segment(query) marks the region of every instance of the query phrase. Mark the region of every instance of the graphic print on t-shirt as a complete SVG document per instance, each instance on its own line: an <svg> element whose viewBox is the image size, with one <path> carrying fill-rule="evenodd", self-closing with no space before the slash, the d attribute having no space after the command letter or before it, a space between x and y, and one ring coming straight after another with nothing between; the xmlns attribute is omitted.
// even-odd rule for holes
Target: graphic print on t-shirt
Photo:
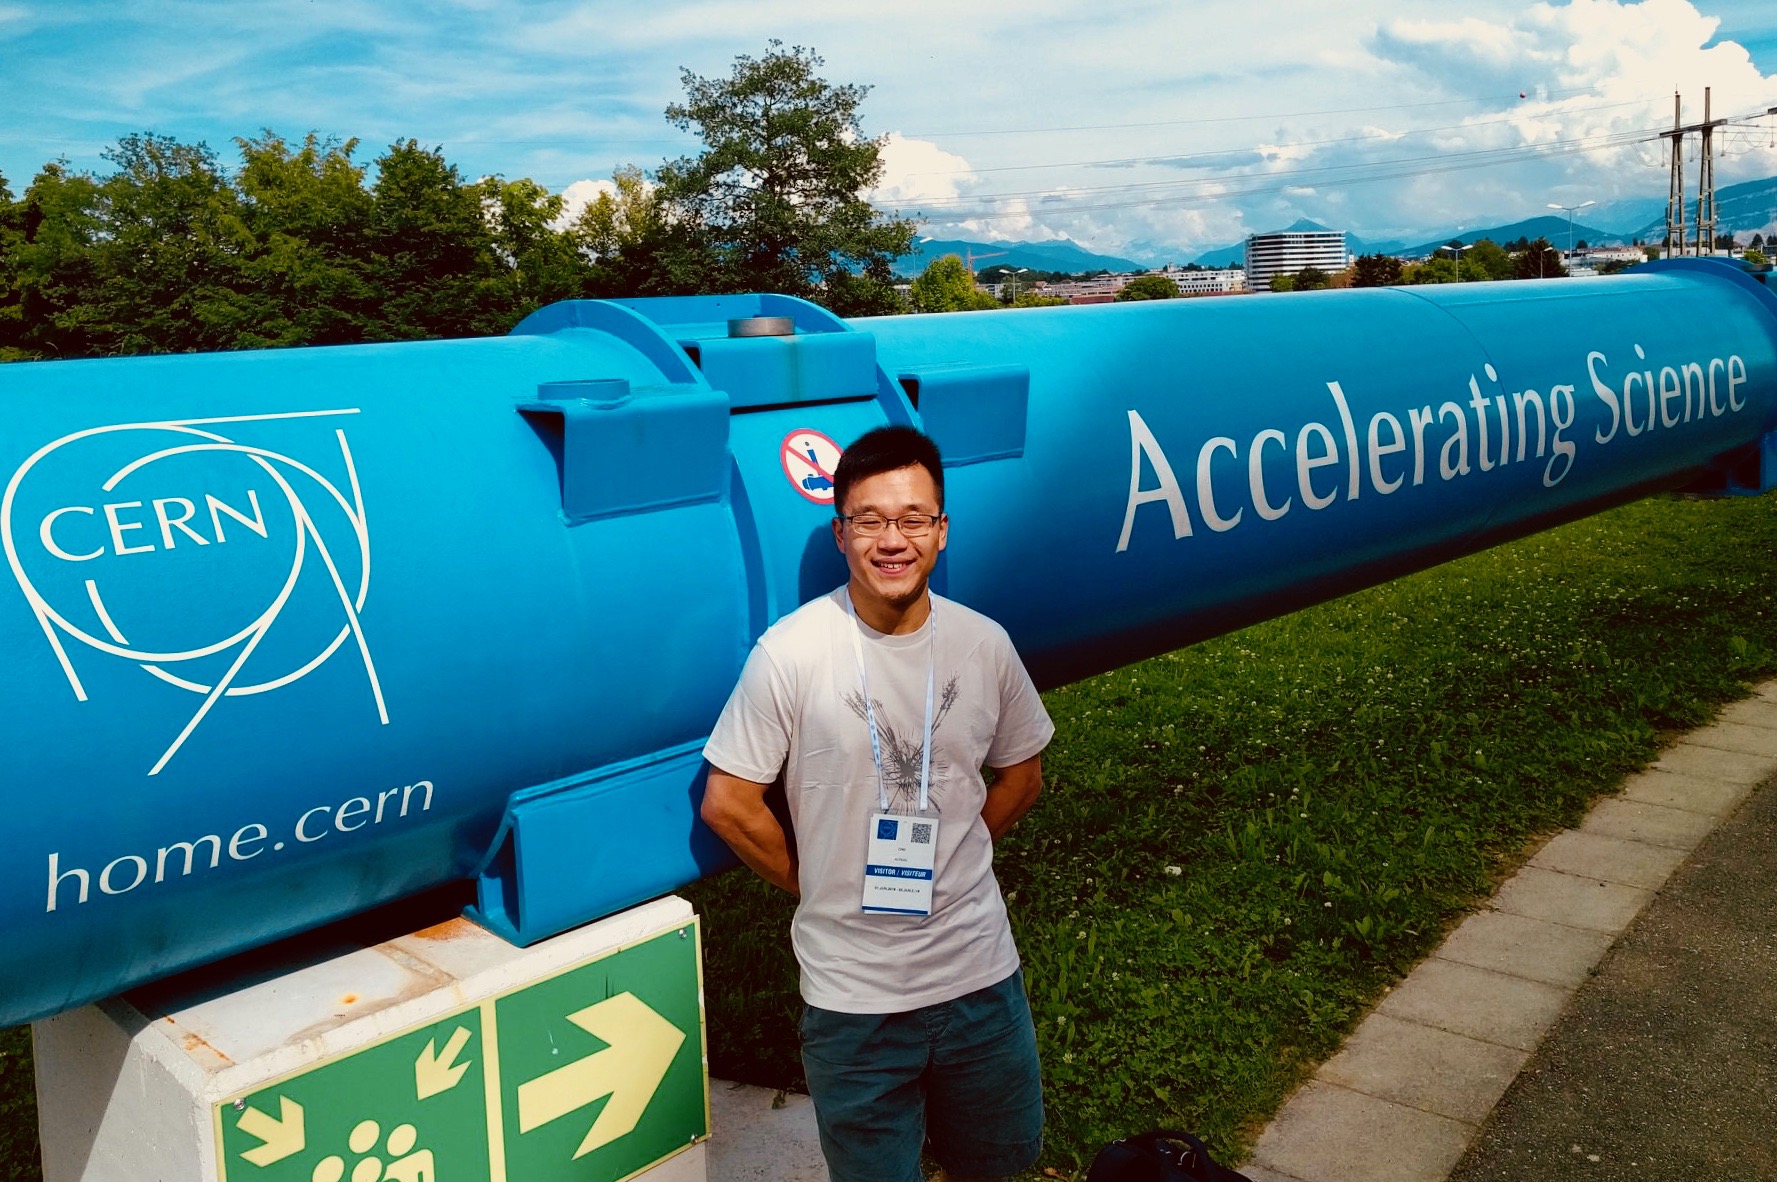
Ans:
<svg viewBox="0 0 1777 1182"><path fill-rule="evenodd" d="M882 748L883 784L888 796L890 811L912 811L917 805L924 751L923 716L917 721L912 738L907 738L889 721L883 702L873 697L872 701ZM947 713L960 695L959 677L953 674L944 685L933 712L932 733L935 738ZM947 768L934 749L930 770L929 792L931 805L940 806ZM868 726L868 713L862 692L853 689L844 696L845 704Z"/></svg>

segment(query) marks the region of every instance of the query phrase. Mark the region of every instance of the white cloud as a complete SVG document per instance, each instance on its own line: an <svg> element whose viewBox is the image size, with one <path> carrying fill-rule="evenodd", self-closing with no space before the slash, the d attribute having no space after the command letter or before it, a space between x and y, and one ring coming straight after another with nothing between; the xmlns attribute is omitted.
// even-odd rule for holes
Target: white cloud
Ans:
<svg viewBox="0 0 1777 1182"><path fill-rule="evenodd" d="M873 202L886 207L910 206L935 199L943 200L954 199L980 180L963 157L949 152L926 140L908 138L897 132L889 132L885 138L879 157L883 166L883 174L878 186L868 195Z"/></svg>
<svg viewBox="0 0 1777 1182"><path fill-rule="evenodd" d="M1635 191L1663 191L1657 130L1671 126L1671 93L1684 94L1686 123L1700 120L1704 87L1711 87L1713 116L1760 112L1777 101L1777 75L1763 76L1742 47L1731 42L1708 45L1720 23L1685 0L1574 0L1564 6L1536 3L1508 21L1390 22L1380 27L1373 46L1383 61L1411 70L1450 93L1486 88L1519 90L1529 95L1505 122L1474 117L1449 135L1449 150L1588 143L1601 146L1562 157L1541 169L1502 169L1477 177L1479 195L1503 192L1516 180L1550 185L1569 195L1616 197ZM1777 154L1741 132L1718 132L1718 184L1777 172ZM1642 140L1603 147L1606 137Z"/></svg>
<svg viewBox="0 0 1777 1182"><path fill-rule="evenodd" d="M607 179L581 179L571 183L562 190L563 206L561 215L557 220L557 225L568 225L578 218L585 207L595 201L602 194L617 195L616 183Z"/></svg>

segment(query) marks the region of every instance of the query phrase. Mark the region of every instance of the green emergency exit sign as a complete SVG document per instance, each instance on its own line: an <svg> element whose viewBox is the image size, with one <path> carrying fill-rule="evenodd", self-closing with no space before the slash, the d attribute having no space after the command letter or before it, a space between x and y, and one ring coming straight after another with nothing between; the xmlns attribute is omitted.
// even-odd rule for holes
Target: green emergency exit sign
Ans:
<svg viewBox="0 0 1777 1182"><path fill-rule="evenodd" d="M700 972L700 932L695 918L643 940L217 1104L218 1182L618 1182L639 1173L708 1135L708 1111Z"/></svg>

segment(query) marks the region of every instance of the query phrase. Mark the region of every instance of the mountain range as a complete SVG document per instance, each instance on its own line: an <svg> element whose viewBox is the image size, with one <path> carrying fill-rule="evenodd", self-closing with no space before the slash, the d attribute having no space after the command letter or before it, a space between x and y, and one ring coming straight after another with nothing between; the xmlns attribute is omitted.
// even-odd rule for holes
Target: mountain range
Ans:
<svg viewBox="0 0 1777 1182"><path fill-rule="evenodd" d="M1073 273L1101 270L1123 272L1143 270L1149 264L1133 259L1096 253L1067 238L1037 242L979 242L926 238L916 241L913 252L902 256L895 263L896 273L903 275L919 275L931 261L949 254L974 261L976 271L1003 266L1010 270L1025 269Z"/></svg>
<svg viewBox="0 0 1777 1182"><path fill-rule="evenodd" d="M914 252L897 260L896 271L904 275L917 275L930 261L945 254L974 257L979 271L991 257L993 266L1072 272L1100 271L1127 272L1183 261L1206 267L1239 267L1244 255L1244 241L1195 252L1151 242L1130 243L1126 256L1102 254L1066 238L1041 242L984 242L926 239L916 243ZM1570 225L1565 214L1549 213L1509 223L1481 228L1457 228L1415 244L1408 238L1368 240L1347 232L1347 245L1354 255L1373 253L1424 257L1454 239L1469 245L1485 237L1502 244L1522 238L1546 238L1558 247L1567 246ZM1602 203L1585 210L1583 221L1576 218L1572 225L1572 240L1601 245L1659 241L1665 235L1665 199L1646 196ZM1718 231L1748 236L1756 231L1771 234L1777 227L1777 176L1719 188L1716 194ZM1284 231L1323 231L1329 228L1304 218ZM1695 226L1696 199L1687 202L1686 225Z"/></svg>

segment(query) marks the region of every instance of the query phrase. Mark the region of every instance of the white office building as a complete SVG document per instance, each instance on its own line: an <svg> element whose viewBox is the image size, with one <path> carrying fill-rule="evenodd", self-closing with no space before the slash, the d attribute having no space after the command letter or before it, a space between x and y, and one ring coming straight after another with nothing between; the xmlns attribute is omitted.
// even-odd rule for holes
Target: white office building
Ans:
<svg viewBox="0 0 1777 1182"><path fill-rule="evenodd" d="M1237 269L1196 270L1183 269L1164 272L1176 285L1181 295L1229 294L1246 291L1246 277L1244 271Z"/></svg>
<svg viewBox="0 0 1777 1182"><path fill-rule="evenodd" d="M1329 230L1301 230L1248 235L1245 247L1244 270L1248 287L1256 291L1268 290L1273 277L1280 274L1293 275L1311 266L1329 274L1344 270L1351 262L1344 232Z"/></svg>

